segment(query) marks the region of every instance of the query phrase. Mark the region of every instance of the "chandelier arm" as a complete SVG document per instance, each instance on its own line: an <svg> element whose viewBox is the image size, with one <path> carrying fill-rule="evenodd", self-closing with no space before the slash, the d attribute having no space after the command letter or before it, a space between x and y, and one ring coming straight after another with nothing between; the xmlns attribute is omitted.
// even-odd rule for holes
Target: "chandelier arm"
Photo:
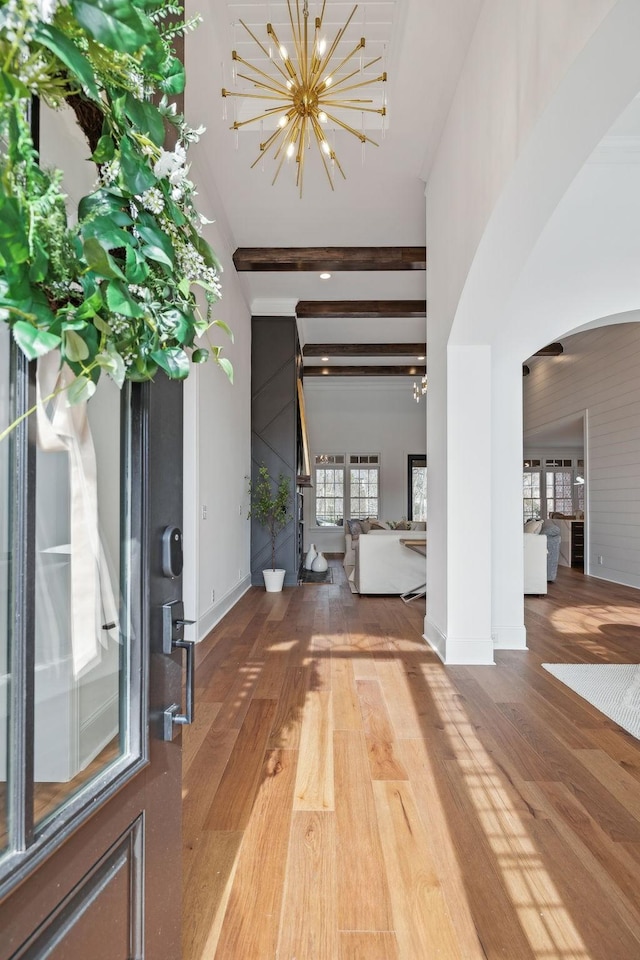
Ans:
<svg viewBox="0 0 640 960"><path fill-rule="evenodd" d="M264 142L260 144L260 152L257 158L251 165L251 169L256 166L259 161L264 158L265 153L267 152L279 136L283 134L283 129L279 128Z"/></svg>
<svg viewBox="0 0 640 960"><path fill-rule="evenodd" d="M339 79L335 84L331 84L329 88L332 92L340 87L349 80L361 73L360 69L356 69L349 74ZM378 76L363 80L361 85L366 85L377 82L386 82L387 78L386 72L384 72ZM381 59L381 57L377 57L364 67L363 70L373 65Z"/></svg>
<svg viewBox="0 0 640 960"><path fill-rule="evenodd" d="M262 113L244 121L236 121L228 128L232 130L237 130L247 125L263 119L268 116L282 112L282 108L279 107L266 110Z"/></svg>
<svg viewBox="0 0 640 960"><path fill-rule="evenodd" d="M296 0L298 27L298 32L296 32L290 0L287 0L287 4L293 41L296 52L296 57L299 65L302 71L302 62L301 58L302 52L301 40L300 19L298 0Z"/></svg>
<svg viewBox="0 0 640 960"><path fill-rule="evenodd" d="M333 67L331 71L331 75L336 75L342 68L346 64L355 56L357 55L358 51L364 47L364 38L362 38L349 54L343 58L343 59L338 65ZM313 74L313 81L316 82L323 70L319 70ZM350 76L352 76L359 72L359 70L355 70ZM343 82L342 80L338 82Z"/></svg>
<svg viewBox="0 0 640 960"><path fill-rule="evenodd" d="M345 92L369 86L374 83L381 82L386 82L386 74L381 74L380 76L372 78L371 79L354 84L352 84L339 90L340 95L344 94ZM332 94L337 91L341 84L336 84L335 87L330 87L328 92Z"/></svg>
<svg viewBox="0 0 640 960"><path fill-rule="evenodd" d="M321 145L326 139L323 131L316 117L312 116L311 119L312 127L315 135L321 158L331 186L332 190L335 190L332 176L327 162L327 158ZM334 161L337 165L344 179L347 179L334 151L330 149L329 159Z"/></svg>
<svg viewBox="0 0 640 960"><path fill-rule="evenodd" d="M275 185L278 176L282 167L284 160L286 157L286 150L282 151L282 155L272 182L272 186ZM295 143L296 135L296 131L297 123L294 123L292 130L292 133L289 139L289 143ZM282 147L285 144L281 144L278 150L279 153ZM276 159L278 155L276 152Z"/></svg>
<svg viewBox="0 0 640 960"><path fill-rule="evenodd" d="M296 73L291 62L291 58L288 56L283 59L285 66L285 70L282 69L275 59L270 60L283 76L287 82L291 79L297 79ZM283 49L287 50L280 42L271 22L267 26L267 32L272 37L275 42L279 52Z"/></svg>
<svg viewBox="0 0 640 960"><path fill-rule="evenodd" d="M267 58L281 74L284 78L285 82L289 79L287 75L276 61L272 59L268 51L262 43L256 36L242 19L238 20L254 41L264 53Z"/></svg>
<svg viewBox="0 0 640 960"><path fill-rule="evenodd" d="M327 117L339 126L353 135L363 143L367 142L373 144L371 145L379 146L379 144L360 131L357 130L333 115L327 113Z"/></svg>
<svg viewBox="0 0 640 960"><path fill-rule="evenodd" d="M296 181L300 191L299 196L302 198L304 171L305 149L306 145L305 140L306 128L308 120L306 116L304 116L301 123L300 135L298 139L298 151L296 159L298 165Z"/></svg>
<svg viewBox="0 0 640 960"><path fill-rule="evenodd" d="M341 103L340 101L326 101L326 104L340 109L351 110L358 112L376 114L381 116L385 116L386 112L385 108L375 108L356 105L351 105L351 103L359 104L359 101ZM362 101L362 103L372 102L370 101Z"/></svg>
<svg viewBox="0 0 640 960"><path fill-rule="evenodd" d="M262 70L251 63L245 60L236 53L235 60L244 66L272 83L278 84L285 95L289 95L289 90L285 84L287 83L279 84L278 78L271 75ZM237 74L252 83L258 82L255 78ZM288 76L284 75L286 81L289 80Z"/></svg>
<svg viewBox="0 0 640 960"><path fill-rule="evenodd" d="M267 90L277 95L278 98L286 102L291 102L291 97L288 91L285 92L278 88L270 86L263 81L259 81L243 74L238 73L237 76L250 82L257 88ZM249 92L237 91L237 92L230 94L239 97L260 97L260 94L250 94ZM273 99L271 96L267 99Z"/></svg>
<svg viewBox="0 0 640 960"><path fill-rule="evenodd" d="M329 63L339 43L347 29L357 9L357 4L356 4L344 26L338 32L331 46L321 62L317 72L317 76L321 74Z"/></svg>

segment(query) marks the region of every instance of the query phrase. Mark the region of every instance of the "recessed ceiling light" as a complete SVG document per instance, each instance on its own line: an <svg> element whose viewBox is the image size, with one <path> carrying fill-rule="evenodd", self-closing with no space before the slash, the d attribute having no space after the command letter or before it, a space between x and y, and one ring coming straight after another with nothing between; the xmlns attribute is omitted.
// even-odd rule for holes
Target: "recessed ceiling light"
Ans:
<svg viewBox="0 0 640 960"><path fill-rule="evenodd" d="M421 361L425 360L425 356L419 356L418 355L417 360Z"/></svg>
<svg viewBox="0 0 640 960"><path fill-rule="evenodd" d="M327 280L331 278L331 273L327 272L324 272L320 274L320 279L325 280Z"/></svg>
<svg viewBox="0 0 640 960"><path fill-rule="evenodd" d="M321 359L322 362L328 362L329 358L328 356L322 356Z"/></svg>

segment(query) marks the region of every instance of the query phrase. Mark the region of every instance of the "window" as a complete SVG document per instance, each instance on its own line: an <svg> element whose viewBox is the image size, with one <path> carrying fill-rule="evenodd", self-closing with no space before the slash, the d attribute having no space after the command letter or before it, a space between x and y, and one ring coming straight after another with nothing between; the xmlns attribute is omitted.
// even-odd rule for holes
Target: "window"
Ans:
<svg viewBox="0 0 640 960"><path fill-rule="evenodd" d="M427 520L427 475L426 456L422 455L408 455L408 509L407 516L408 520L423 521Z"/></svg>
<svg viewBox="0 0 640 960"><path fill-rule="evenodd" d="M342 525L344 514L344 489L345 459L344 455L332 455L322 454L315 457L315 474L316 524L320 526L331 526Z"/></svg>
<svg viewBox="0 0 640 960"><path fill-rule="evenodd" d="M570 458L548 458L546 459L526 459L523 463L523 516L525 521L534 518L547 518L557 514L573 516L580 512L584 513L584 460L580 459L575 461Z"/></svg>
<svg viewBox="0 0 640 960"><path fill-rule="evenodd" d="M379 503L379 457L375 455L349 455L349 517L361 518L368 517L378 517Z"/></svg>
<svg viewBox="0 0 640 960"><path fill-rule="evenodd" d="M367 454L320 454L315 457L315 497L316 525L321 526L342 526L345 517L377 517L379 509L379 455Z"/></svg>

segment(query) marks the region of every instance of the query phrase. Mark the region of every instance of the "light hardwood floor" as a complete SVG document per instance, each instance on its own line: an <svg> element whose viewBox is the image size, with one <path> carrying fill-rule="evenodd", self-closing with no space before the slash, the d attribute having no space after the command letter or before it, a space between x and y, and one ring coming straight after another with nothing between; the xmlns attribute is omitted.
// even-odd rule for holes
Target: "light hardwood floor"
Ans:
<svg viewBox="0 0 640 960"><path fill-rule="evenodd" d="M444 668L422 639L424 600L405 605L399 598L352 596L337 561L333 561L336 583L287 589L280 595L253 588L198 649L196 723L184 733L184 913L183 960L472 960L638 960L640 956L640 744L541 669L542 661L640 662L640 592L595 581L563 567L547 597L526 599L529 652L497 652L497 666Z"/></svg>

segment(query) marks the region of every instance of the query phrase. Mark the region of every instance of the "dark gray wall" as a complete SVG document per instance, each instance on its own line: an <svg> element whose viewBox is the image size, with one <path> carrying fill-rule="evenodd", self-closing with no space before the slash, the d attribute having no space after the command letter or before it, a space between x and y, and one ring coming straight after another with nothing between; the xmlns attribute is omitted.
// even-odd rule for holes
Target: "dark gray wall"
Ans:
<svg viewBox="0 0 640 960"><path fill-rule="evenodd" d="M297 376L299 349L295 317L265 317L257 316L252 318L252 406L251 410L252 430L252 481L256 479L258 469L264 461L272 478L275 482L281 473L290 478L292 496L291 513L297 515L297 500L296 483L298 415L297 404ZM276 566L286 570L285 585L296 585L300 558L296 524L293 519L278 535L276 551ZM263 585L262 570L271 566L271 546L268 531L252 518L251 525L251 579L253 585Z"/></svg>

